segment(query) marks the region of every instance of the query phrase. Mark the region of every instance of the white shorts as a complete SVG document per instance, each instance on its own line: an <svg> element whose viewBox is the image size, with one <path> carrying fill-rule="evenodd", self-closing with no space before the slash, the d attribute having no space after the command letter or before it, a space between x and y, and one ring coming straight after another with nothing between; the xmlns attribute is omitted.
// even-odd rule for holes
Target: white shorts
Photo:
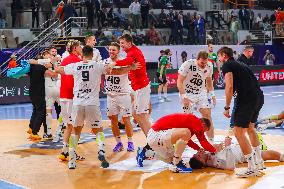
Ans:
<svg viewBox="0 0 284 189"><path fill-rule="evenodd" d="M52 109L52 106L53 108L55 102L59 102L58 103L60 102L59 97L60 93L60 89L56 87L46 87L45 90L45 95L46 105L46 109Z"/></svg>
<svg viewBox="0 0 284 189"><path fill-rule="evenodd" d="M196 110L199 111L201 109L206 108L210 108L210 105L209 105L207 93L202 93L197 95L187 94L187 95L192 102L191 106L183 106L183 109L184 113L193 113L195 109Z"/></svg>
<svg viewBox="0 0 284 189"><path fill-rule="evenodd" d="M116 96L113 97L109 95L107 97L107 115L110 116L115 115L119 115L119 114L123 117L128 117L132 115L132 108L131 97L130 95L126 95Z"/></svg>
<svg viewBox="0 0 284 189"><path fill-rule="evenodd" d="M61 107L61 112L62 118L64 123L71 124L72 124L72 119L71 114L72 112L73 102L72 100L66 101L64 100L63 102L61 99L60 103Z"/></svg>
<svg viewBox="0 0 284 189"><path fill-rule="evenodd" d="M171 142L171 137L174 130L174 129L165 130L159 131L155 131L151 128L148 133L147 136L147 142L155 152L155 153L163 159L167 160L168 159L172 159L174 154L174 147Z"/></svg>
<svg viewBox="0 0 284 189"><path fill-rule="evenodd" d="M134 91L134 109L136 112L136 114L149 113L149 111L150 95L151 91L150 84L145 87L138 90Z"/></svg>
<svg viewBox="0 0 284 189"><path fill-rule="evenodd" d="M74 105L72 111L73 127L82 126L86 125L87 126L91 128L100 128L102 127L101 122L102 118L101 114L100 107L95 105L86 106Z"/></svg>

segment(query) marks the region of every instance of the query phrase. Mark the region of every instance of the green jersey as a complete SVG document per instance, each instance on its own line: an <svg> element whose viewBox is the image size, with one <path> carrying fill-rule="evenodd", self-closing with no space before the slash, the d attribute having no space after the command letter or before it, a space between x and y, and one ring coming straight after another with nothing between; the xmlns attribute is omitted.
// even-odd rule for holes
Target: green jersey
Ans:
<svg viewBox="0 0 284 189"><path fill-rule="evenodd" d="M157 72L160 73L162 65L163 66L164 66L162 75L165 75L166 73L166 67L168 63L168 57L164 55L165 56L161 56L163 57L161 58L159 66Z"/></svg>

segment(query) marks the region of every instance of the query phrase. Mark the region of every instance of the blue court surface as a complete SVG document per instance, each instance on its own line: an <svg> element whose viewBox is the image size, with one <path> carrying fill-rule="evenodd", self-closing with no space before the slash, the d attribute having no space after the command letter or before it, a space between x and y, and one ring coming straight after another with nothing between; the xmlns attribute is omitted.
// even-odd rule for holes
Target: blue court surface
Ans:
<svg viewBox="0 0 284 189"><path fill-rule="evenodd" d="M263 107L260 113L260 117L274 114L278 114L284 110L284 85L279 86L272 86L262 87L265 97L265 102ZM172 102L167 102L159 103L158 100L157 95L151 95L151 100L153 108L152 117L154 121L165 115L178 112L182 112L181 105L179 99L178 93L170 93L168 95ZM29 119L31 115L32 111L32 104L15 104L13 105L6 105L0 106L0 120ZM217 105L212 111L212 116L214 125L216 129L221 129L223 130L228 129L229 120L223 116L223 109L225 102L225 95L224 90L216 90L215 92L217 100ZM103 119L107 119L106 114L106 100L107 99L103 98L100 100L101 104L101 108ZM269 129L264 132L272 134L284 135L284 129L280 128L275 129Z"/></svg>
<svg viewBox="0 0 284 189"><path fill-rule="evenodd" d="M1 179L0 180L0 188L3 189L25 189L25 187L15 184L5 181Z"/></svg>

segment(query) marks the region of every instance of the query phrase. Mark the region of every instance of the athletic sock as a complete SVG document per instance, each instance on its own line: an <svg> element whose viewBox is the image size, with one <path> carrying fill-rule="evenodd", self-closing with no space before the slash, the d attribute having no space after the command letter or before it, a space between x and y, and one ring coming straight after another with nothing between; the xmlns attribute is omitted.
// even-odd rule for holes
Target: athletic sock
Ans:
<svg viewBox="0 0 284 189"><path fill-rule="evenodd" d="M252 153L250 154L244 155L245 158L248 163L248 169L251 170L256 170L255 162L254 161L253 154Z"/></svg>
<svg viewBox="0 0 284 189"><path fill-rule="evenodd" d="M266 128L274 128L278 125L274 122L270 122L272 123L267 123L266 126Z"/></svg>
<svg viewBox="0 0 284 189"><path fill-rule="evenodd" d="M120 143L121 141L121 137L120 136L116 136L115 138L117 143Z"/></svg>
<svg viewBox="0 0 284 189"><path fill-rule="evenodd" d="M158 92L158 97L160 100L161 96L161 92Z"/></svg>
<svg viewBox="0 0 284 189"><path fill-rule="evenodd" d="M50 135L51 133L51 128L52 118L52 114L51 113L47 113L46 116L47 131L47 134Z"/></svg>
<svg viewBox="0 0 284 189"><path fill-rule="evenodd" d="M256 163L263 162L263 160L261 154L262 145L260 145L256 147L253 147L253 155L255 162Z"/></svg>
<svg viewBox="0 0 284 189"><path fill-rule="evenodd" d="M164 92L164 98L167 98L167 92Z"/></svg>
<svg viewBox="0 0 284 189"><path fill-rule="evenodd" d="M133 141L132 137L128 137L128 142L133 142Z"/></svg>
<svg viewBox="0 0 284 189"><path fill-rule="evenodd" d="M181 139L179 139L175 144L175 149L173 161L173 164L176 165L180 162L182 154L184 151L185 147L186 147L188 142Z"/></svg>
<svg viewBox="0 0 284 189"><path fill-rule="evenodd" d="M96 141L98 145L99 151L100 153L100 151L104 153L101 155L104 155L105 151L105 144L104 143L105 137L103 132L98 132L96 135Z"/></svg>
<svg viewBox="0 0 284 189"><path fill-rule="evenodd" d="M69 147L68 143L64 142L63 141L63 145L62 152L66 154L68 152L69 148Z"/></svg>

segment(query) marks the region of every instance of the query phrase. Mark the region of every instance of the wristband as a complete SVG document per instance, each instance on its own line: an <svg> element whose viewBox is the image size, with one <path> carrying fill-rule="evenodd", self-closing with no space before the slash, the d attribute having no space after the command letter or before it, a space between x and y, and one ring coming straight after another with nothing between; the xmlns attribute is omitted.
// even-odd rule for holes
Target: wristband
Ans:
<svg viewBox="0 0 284 189"><path fill-rule="evenodd" d="M208 94L209 99L210 98L215 97L215 95L214 91L209 91Z"/></svg>

